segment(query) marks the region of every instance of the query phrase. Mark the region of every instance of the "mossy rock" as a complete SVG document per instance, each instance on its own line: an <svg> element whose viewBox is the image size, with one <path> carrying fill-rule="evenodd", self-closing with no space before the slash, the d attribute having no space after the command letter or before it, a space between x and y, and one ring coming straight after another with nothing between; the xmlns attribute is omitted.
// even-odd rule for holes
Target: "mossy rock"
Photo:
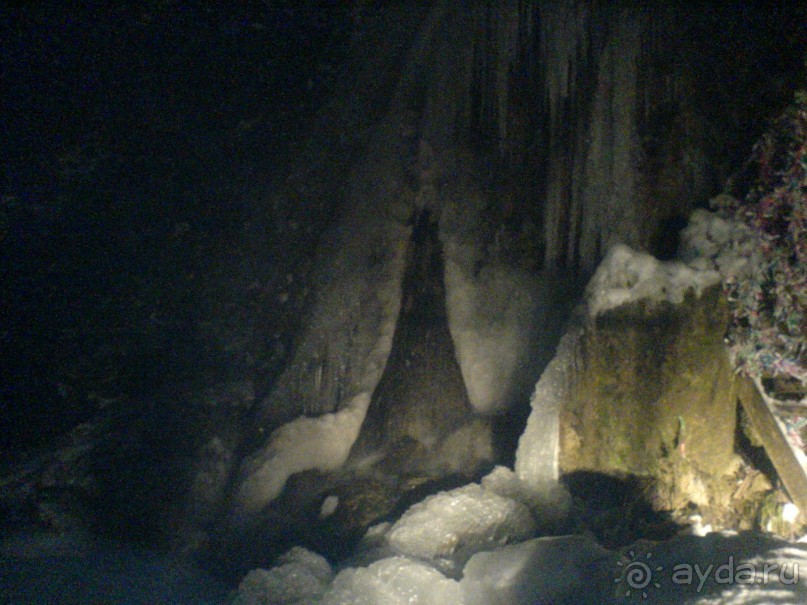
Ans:
<svg viewBox="0 0 807 605"><path fill-rule="evenodd" d="M571 397L561 410L561 468L563 472L582 470L643 476L651 476L658 470L658 460L674 451L685 457L697 470L718 475L725 471L733 453L736 413L733 378L723 340L728 312L719 287L712 287L699 298L691 292L682 304L637 302L624 305L599 316L586 328L579 353L579 361Z"/></svg>

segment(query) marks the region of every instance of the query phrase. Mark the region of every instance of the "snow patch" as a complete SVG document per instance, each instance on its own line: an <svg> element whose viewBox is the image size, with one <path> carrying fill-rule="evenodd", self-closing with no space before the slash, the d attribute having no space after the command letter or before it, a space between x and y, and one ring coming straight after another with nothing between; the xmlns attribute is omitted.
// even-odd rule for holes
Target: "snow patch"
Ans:
<svg viewBox="0 0 807 605"><path fill-rule="evenodd" d="M701 209L694 211L681 235L682 240L678 255L680 260L663 262L648 254L635 251L623 244L613 246L594 274L587 288L588 314L593 317L621 305L639 300L666 301L677 304L682 302L687 292L692 291L699 296L704 289L725 280L737 280L750 274L759 263L760 238L747 226L738 221L721 217L714 213Z"/></svg>
<svg viewBox="0 0 807 605"><path fill-rule="evenodd" d="M602 603L606 594L604 590L597 590L595 570L599 568L602 576L613 569L609 564L617 557L597 544L592 538L581 536L563 536L538 538L519 544L505 547L492 552L485 552L474 555L465 566L460 584L464 605L507 605L541 603Z"/></svg>
<svg viewBox="0 0 807 605"><path fill-rule="evenodd" d="M721 217L715 213L700 209L691 214L687 227L681 232L681 245L678 257L695 269L718 271L724 279L736 279L747 275L759 261L758 253L762 243L758 235L742 222ZM720 196L713 203L719 204Z"/></svg>
<svg viewBox="0 0 807 605"><path fill-rule="evenodd" d="M631 562L644 562L653 572L653 583L646 586L647 599L639 592L632 590L632 597L649 604L688 603L695 605L762 603L783 603L794 604L807 602L807 585L802 577L807 565L807 546L792 543L759 533L745 532L741 533L715 532L704 537L682 536L663 542L640 541L622 550L624 558L619 568L627 573ZM627 591L627 574L623 574L621 584Z"/></svg>

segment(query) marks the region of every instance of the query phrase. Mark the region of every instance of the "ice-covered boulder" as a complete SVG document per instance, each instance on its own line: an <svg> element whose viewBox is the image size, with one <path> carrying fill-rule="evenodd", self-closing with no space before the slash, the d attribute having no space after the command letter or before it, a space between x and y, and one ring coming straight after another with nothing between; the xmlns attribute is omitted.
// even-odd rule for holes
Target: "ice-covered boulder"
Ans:
<svg viewBox="0 0 807 605"><path fill-rule="evenodd" d="M367 567L355 569L349 568L339 573L320 605L409 605L415 603L419 605L462 605L459 583L443 576L440 572L425 564L400 556L396 556L381 560Z"/></svg>
<svg viewBox="0 0 807 605"><path fill-rule="evenodd" d="M477 552L524 540L533 535L536 527L535 522L527 506L510 498L502 496L477 484L470 484L460 488L436 494L413 506L394 524L387 535L387 543L400 552L425 559L442 559L462 564L472 555Z"/></svg>
<svg viewBox="0 0 807 605"><path fill-rule="evenodd" d="M257 569L250 571L240 583L234 605L301 605L315 602L324 595L333 578L331 567L323 557L302 547L295 547L279 558L276 565L269 570Z"/></svg>

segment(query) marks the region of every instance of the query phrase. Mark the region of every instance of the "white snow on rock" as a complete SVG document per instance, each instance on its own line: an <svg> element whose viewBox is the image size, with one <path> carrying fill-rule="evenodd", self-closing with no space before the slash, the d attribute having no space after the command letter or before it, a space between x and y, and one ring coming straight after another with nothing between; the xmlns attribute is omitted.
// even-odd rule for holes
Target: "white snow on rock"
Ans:
<svg viewBox="0 0 807 605"><path fill-rule="evenodd" d="M369 393L362 393L353 398L345 408L337 412L316 417L300 417L282 426L273 432L266 447L261 450L258 458L250 460L245 479L237 495L237 502L240 512L254 513L278 496L292 474L314 469L324 471L337 469L344 463L357 437L371 399Z"/></svg>
<svg viewBox="0 0 807 605"><path fill-rule="evenodd" d="M279 558L276 565L269 570L259 569L250 571L240 583L234 605L301 605L314 602L325 594L333 578L331 567L323 557L302 547L295 547Z"/></svg>
<svg viewBox="0 0 807 605"><path fill-rule="evenodd" d="M394 524L387 535L388 545L405 554L427 559L445 559L462 564L471 554L529 538L535 531L535 521L525 505L497 494L476 484L470 484L456 489L436 494L413 506Z"/></svg>
<svg viewBox="0 0 807 605"><path fill-rule="evenodd" d="M647 253L637 252L622 243L612 247L588 284L586 293L589 315L593 317L627 303L641 300L666 301L676 304L683 302L686 293L692 289L698 297L705 288L720 282L721 276L716 270L695 268L679 261L662 262Z"/></svg>
<svg viewBox="0 0 807 605"><path fill-rule="evenodd" d="M744 276L758 264L761 242L759 236L743 223L735 220L723 218L715 213L697 209L690 217L687 227L681 232L681 246L679 252L680 259L697 269L718 271L724 279L736 279Z"/></svg>
<svg viewBox="0 0 807 605"><path fill-rule="evenodd" d="M321 605L461 605L459 582L446 578L431 566L400 556L383 559L365 568L347 569L339 573L330 589L321 601Z"/></svg>
<svg viewBox="0 0 807 605"><path fill-rule="evenodd" d="M721 281L741 278L749 273L759 262L760 238L749 227L738 221L721 217L715 213L700 209L693 212L686 227L681 233L681 244L678 255L680 260L663 262L645 253L637 252L622 243L612 247L587 286L587 300L589 313L592 317L626 303L640 300L682 302L686 292L692 290L699 296L703 289ZM714 203L720 203L719 197Z"/></svg>
<svg viewBox="0 0 807 605"><path fill-rule="evenodd" d="M464 605L514 605L539 603L570 604L597 603L609 602L603 598L612 587L603 582L616 559L615 554L598 545L592 538L581 536L563 536L539 538L493 551L476 554L467 563L460 583Z"/></svg>

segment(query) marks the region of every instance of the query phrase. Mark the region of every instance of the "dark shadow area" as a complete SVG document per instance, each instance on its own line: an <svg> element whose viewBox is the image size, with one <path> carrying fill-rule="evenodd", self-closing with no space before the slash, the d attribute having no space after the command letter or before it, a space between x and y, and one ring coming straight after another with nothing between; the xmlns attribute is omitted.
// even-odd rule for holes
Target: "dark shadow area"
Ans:
<svg viewBox="0 0 807 605"><path fill-rule="evenodd" d="M211 577L188 562L161 552L123 543L117 540L93 539L85 535L62 535L43 532L35 529L25 533L16 533L0 541L0 602L9 603L84 605L88 603L125 603L135 605L152 605L156 603L190 603L202 605L231 603L230 587L219 579Z"/></svg>
<svg viewBox="0 0 807 605"><path fill-rule="evenodd" d="M677 254L680 243L681 231L687 226L688 218L683 216L674 216L662 221L651 239L649 252L658 259L664 261L672 260Z"/></svg>
<svg viewBox="0 0 807 605"><path fill-rule="evenodd" d="M767 478L771 485L776 485L778 481L778 476L774 467L764 447L759 443L753 443L752 438L754 431L750 419L738 399L737 406L737 423L735 431L735 447L737 452L754 468L762 472Z"/></svg>
<svg viewBox="0 0 807 605"><path fill-rule="evenodd" d="M635 476L617 477L595 472L578 471L562 476L561 481L573 497L573 517L580 526L580 530L592 533L603 546L610 549L619 549L640 539L663 540L671 538L683 529L680 525L676 524L668 514L654 510L651 502L647 498L648 480Z"/></svg>
<svg viewBox="0 0 807 605"><path fill-rule="evenodd" d="M516 453L521 436L524 432L531 410L530 401L525 401L514 406L506 412L490 418L492 428L495 459L498 463L513 468L516 458Z"/></svg>
<svg viewBox="0 0 807 605"><path fill-rule="evenodd" d="M230 302L223 286L237 274L248 283L267 271L250 264L251 242L241 241L243 224L259 216L255 197L290 161L289 152L338 76L331 68L342 60L351 29L348 7L284 1L211 6L150 1L138 4L77 2L67 6L28 2L4 8L0 17L0 69L4 79L0 128L0 294L4 302L0 368L1 453L52 444L54 438L91 417L111 399L147 397L169 384L194 380L207 385L228 374L249 372L255 355L265 355L263 342L230 347L215 337L215 309ZM230 316L233 330L244 330L256 299L253 291ZM284 237L282 255L274 254L283 277L290 272L298 238ZM307 209L296 207L278 219L299 221ZM266 253L275 252L272 236L262 238Z"/></svg>

